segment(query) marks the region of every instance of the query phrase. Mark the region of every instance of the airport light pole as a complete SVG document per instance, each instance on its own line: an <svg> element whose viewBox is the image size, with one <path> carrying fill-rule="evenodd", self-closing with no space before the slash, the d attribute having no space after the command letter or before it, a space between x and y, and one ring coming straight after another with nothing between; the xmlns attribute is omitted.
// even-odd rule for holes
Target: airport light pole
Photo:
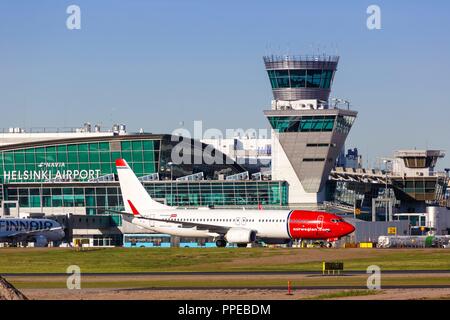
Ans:
<svg viewBox="0 0 450 320"><path fill-rule="evenodd" d="M173 204L173 162L168 162L168 165L170 169L171 181L171 200Z"/></svg>
<svg viewBox="0 0 450 320"><path fill-rule="evenodd" d="M40 184L40 196L41 214L43 214L43 183L41 179Z"/></svg>
<svg viewBox="0 0 450 320"><path fill-rule="evenodd" d="M387 222L388 220L388 215L389 217L388 208L389 210L388 205L390 204L388 194L388 171L387 164L392 162L392 160L387 159L383 160L383 161L385 165L385 218Z"/></svg>

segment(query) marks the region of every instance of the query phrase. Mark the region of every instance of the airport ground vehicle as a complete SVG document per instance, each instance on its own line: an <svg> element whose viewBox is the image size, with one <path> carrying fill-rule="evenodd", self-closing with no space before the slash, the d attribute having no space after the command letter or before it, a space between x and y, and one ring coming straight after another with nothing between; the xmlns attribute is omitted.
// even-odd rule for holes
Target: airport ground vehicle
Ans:
<svg viewBox="0 0 450 320"><path fill-rule="evenodd" d="M123 246L129 248L137 247L146 248L156 248L154 247L165 248L172 247L171 236L167 234L144 233L142 234L124 234L123 241ZM183 248L204 248L215 247L216 245L212 238L180 238L177 244L178 247Z"/></svg>
<svg viewBox="0 0 450 320"><path fill-rule="evenodd" d="M123 246L128 248L139 247L159 247L163 248L171 247L170 235L164 234L124 234L123 241Z"/></svg>
<svg viewBox="0 0 450 320"><path fill-rule="evenodd" d="M408 248L406 247L423 248L445 248L449 245L450 241L450 235L442 235L438 236L432 235L425 235L423 236L380 236L378 239L377 247L382 248L396 248L401 247Z"/></svg>

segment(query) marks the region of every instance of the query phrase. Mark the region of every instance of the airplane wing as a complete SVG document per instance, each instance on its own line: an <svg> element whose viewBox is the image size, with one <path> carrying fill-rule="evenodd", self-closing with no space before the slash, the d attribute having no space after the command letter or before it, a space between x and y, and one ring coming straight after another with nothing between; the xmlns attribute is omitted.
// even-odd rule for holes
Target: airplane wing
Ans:
<svg viewBox="0 0 450 320"><path fill-rule="evenodd" d="M17 231L16 233L10 234L6 237L11 238L19 236L32 236L39 233L43 232L48 231L62 230L64 228L60 227L56 227L54 228L46 229L27 231Z"/></svg>
<svg viewBox="0 0 450 320"><path fill-rule="evenodd" d="M173 223L182 225L182 227L191 228L195 227L199 230L206 230L211 232L215 232L221 234L226 234L231 227L220 226L203 223L193 222L181 221L171 218L165 219L151 218L140 215L134 215L133 213L122 211L107 209L101 210L106 212L106 211L124 215L135 218L143 219L153 221L169 223Z"/></svg>

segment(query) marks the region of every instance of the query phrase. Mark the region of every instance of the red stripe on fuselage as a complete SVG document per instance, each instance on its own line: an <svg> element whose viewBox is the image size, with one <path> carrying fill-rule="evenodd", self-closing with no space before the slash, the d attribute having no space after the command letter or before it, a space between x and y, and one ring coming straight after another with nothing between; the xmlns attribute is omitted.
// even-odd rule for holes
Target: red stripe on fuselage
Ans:
<svg viewBox="0 0 450 320"><path fill-rule="evenodd" d="M128 204L129 204L132 211L133 215L140 215L140 214L133 204L130 200L127 200Z"/></svg>

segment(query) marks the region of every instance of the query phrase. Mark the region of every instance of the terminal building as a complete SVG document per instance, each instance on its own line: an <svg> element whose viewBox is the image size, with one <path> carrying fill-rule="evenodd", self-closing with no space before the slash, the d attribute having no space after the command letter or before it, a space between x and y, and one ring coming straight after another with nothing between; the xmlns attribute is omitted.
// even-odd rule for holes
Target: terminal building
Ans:
<svg viewBox="0 0 450 320"><path fill-rule="evenodd" d="M400 150L395 152L393 158L385 158L384 162L386 166L384 170L377 169L353 168L336 167L331 173L327 185L327 202L331 207L345 211L353 211L357 208L359 219L369 221L386 221L407 220L411 228L411 233L423 234L429 232L439 235L445 235L450 234L450 201L448 193L449 177L448 172L438 172L435 167L438 160L444 158L445 154L442 150Z"/></svg>
<svg viewBox="0 0 450 320"><path fill-rule="evenodd" d="M157 200L171 206L196 207L281 207L288 205L288 184L284 181L250 179L244 175L247 171L235 161L221 152L199 141L177 136L140 133L127 133L123 125L120 130L100 131L91 131L88 124L84 128L68 132L30 132L31 130L9 130L0 135L0 196L2 216L54 216L71 229L70 239L88 239L92 245L103 244L120 245L123 233L144 233L142 229L122 223L121 215L107 215L108 210L124 210L114 161L119 158L126 159L151 196ZM182 155L181 163L174 162L174 155Z"/></svg>
<svg viewBox="0 0 450 320"><path fill-rule="evenodd" d="M73 213L92 215L105 208L118 209L122 206L116 177L115 158L125 158L154 198L173 206L257 206L261 204L273 206L287 205L287 190L286 183L281 181L237 180L238 174L245 172L244 168L217 150L212 150L211 159L207 158L210 153L204 150L206 145L189 139L189 148L183 148L183 158L190 158L178 165L171 159L178 145L177 138L167 135L141 134L121 134L116 135L58 139L5 145L0 147L0 176L3 210L10 210L14 207L30 213L42 211L49 214L57 214L64 208L70 208ZM195 159L197 153L199 160Z"/></svg>

